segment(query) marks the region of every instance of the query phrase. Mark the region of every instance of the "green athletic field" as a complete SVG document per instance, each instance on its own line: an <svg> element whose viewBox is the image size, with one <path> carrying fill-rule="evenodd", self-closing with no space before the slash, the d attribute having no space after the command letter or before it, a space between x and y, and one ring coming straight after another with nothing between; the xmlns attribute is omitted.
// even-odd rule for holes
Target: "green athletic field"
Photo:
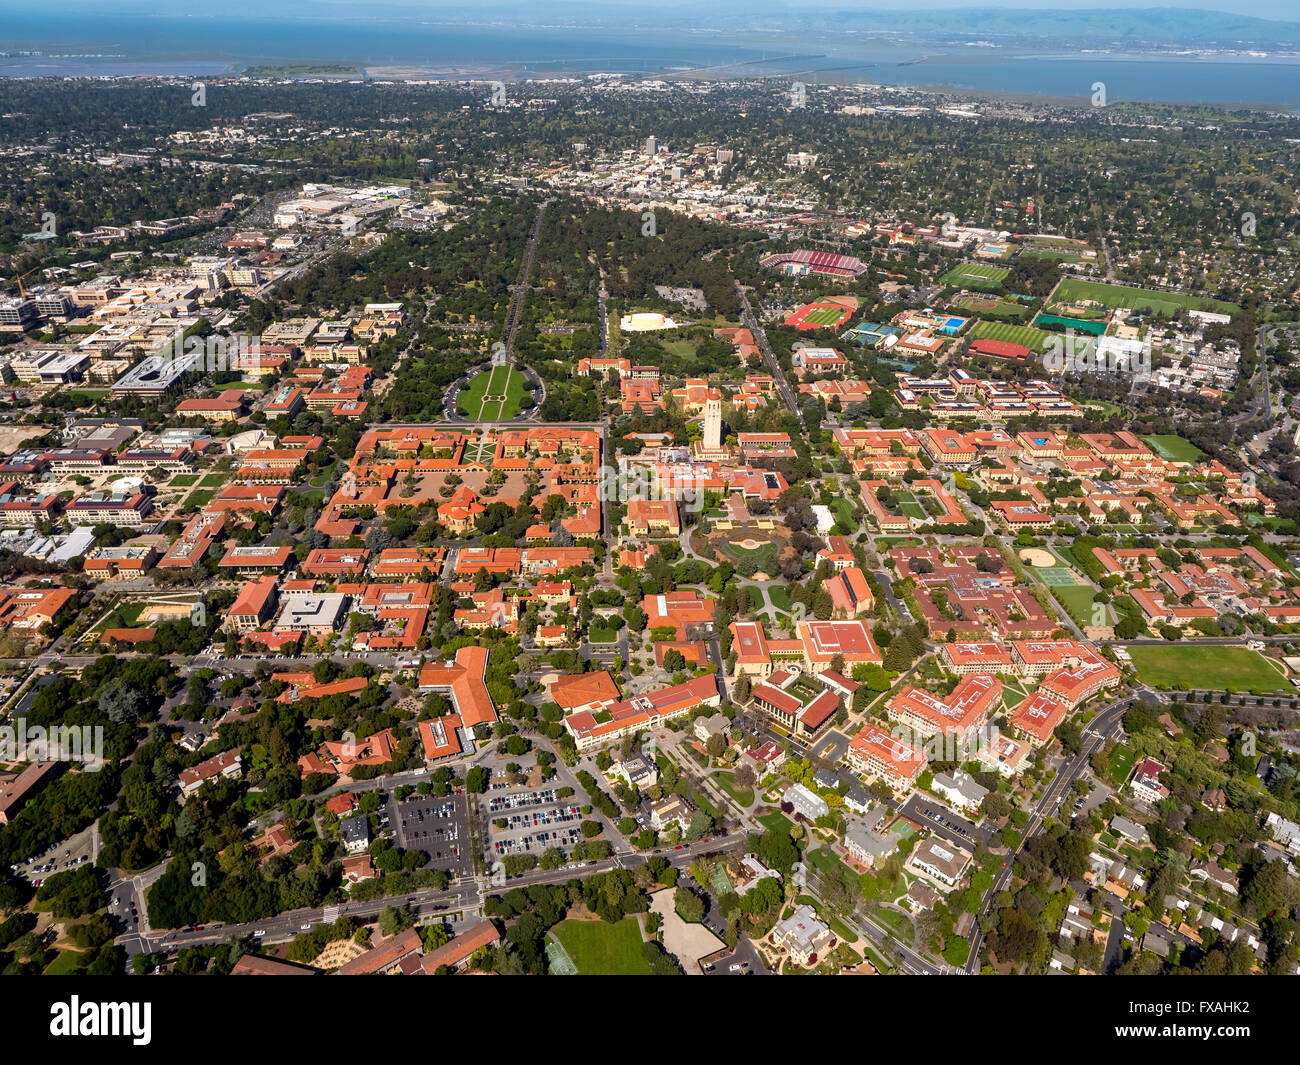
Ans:
<svg viewBox="0 0 1300 1065"><path fill-rule="evenodd" d="M845 317L848 312L846 308L830 307L817 307L807 311L801 315L801 321L821 327L833 327L838 325Z"/></svg>
<svg viewBox="0 0 1300 1065"><path fill-rule="evenodd" d="M952 305L962 311L977 317L982 314L1014 317L1023 319L1028 312L1027 308L1013 301L1002 298L996 295L981 295L965 293L952 300Z"/></svg>
<svg viewBox="0 0 1300 1065"><path fill-rule="evenodd" d="M585 921L565 920L555 927L552 933L563 947L566 954L581 975L649 975L649 966L641 954L642 938L636 919L630 917L613 924L602 921Z"/></svg>
<svg viewBox="0 0 1300 1065"><path fill-rule="evenodd" d="M1029 326L1023 326L997 322L979 321L970 333L971 338L981 338L1018 344L1038 353L1042 351L1050 335L1048 332Z"/></svg>
<svg viewBox="0 0 1300 1065"><path fill-rule="evenodd" d="M1295 689L1288 683L1282 673L1257 652L1244 647L1183 643L1166 646L1138 645L1128 647L1131 658L1141 680L1156 687L1249 691L1263 693L1294 693Z"/></svg>
<svg viewBox="0 0 1300 1065"><path fill-rule="evenodd" d="M939 278L940 283L956 287L967 286L998 286L1010 275L1010 269L1003 267L981 264L962 263L953 267Z"/></svg>
<svg viewBox="0 0 1300 1065"><path fill-rule="evenodd" d="M1203 452L1188 440L1178 435L1148 435L1140 438L1162 458L1168 461L1195 463L1205 456Z"/></svg>
<svg viewBox="0 0 1300 1065"><path fill-rule="evenodd" d="M1124 308L1149 310L1170 314L1184 308L1239 314L1242 310L1237 304L1185 294L1075 279L1065 279L1058 285L1053 298L1055 303L1069 303L1084 300L1100 303L1109 308Z"/></svg>
<svg viewBox="0 0 1300 1065"><path fill-rule="evenodd" d="M519 411L526 391L524 378L521 372L510 366L495 366L478 374L472 379L458 400L458 409L462 415L474 421L501 421L514 417Z"/></svg>

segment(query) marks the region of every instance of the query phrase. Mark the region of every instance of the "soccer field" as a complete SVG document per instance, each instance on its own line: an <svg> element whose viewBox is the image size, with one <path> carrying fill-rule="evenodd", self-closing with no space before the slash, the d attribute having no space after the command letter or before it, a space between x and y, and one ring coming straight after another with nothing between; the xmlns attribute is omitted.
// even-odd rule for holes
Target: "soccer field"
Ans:
<svg viewBox="0 0 1300 1065"><path fill-rule="evenodd" d="M792 325L798 328L836 328L849 320L853 313L850 308L835 303L815 302L803 306L788 316L785 321L785 325Z"/></svg>
<svg viewBox="0 0 1300 1065"><path fill-rule="evenodd" d="M969 335L973 338L981 338L1018 344L1037 352L1042 351L1050 334L1043 330L1030 326L1023 326L997 322L979 321Z"/></svg>
<svg viewBox="0 0 1300 1065"><path fill-rule="evenodd" d="M1180 293L1154 290L1075 279L1064 279L1058 286L1053 297L1054 303L1071 303L1087 299L1110 308L1144 309L1171 314L1182 308L1206 310L1232 314L1239 314L1242 310L1237 304Z"/></svg>
<svg viewBox="0 0 1300 1065"><path fill-rule="evenodd" d="M831 308L818 308L808 312L803 316L803 320L819 326L835 326L845 316L844 312Z"/></svg>
<svg viewBox="0 0 1300 1065"><path fill-rule="evenodd" d="M953 267L939 278L941 284L956 286L996 287L1010 275L1009 268L988 265L963 263Z"/></svg>
<svg viewBox="0 0 1300 1065"><path fill-rule="evenodd" d="M1280 672L1261 655L1245 647L1214 645L1172 644L1168 646L1138 645L1127 648L1141 680L1156 687L1179 689L1184 688L1294 694L1295 690Z"/></svg>
<svg viewBox="0 0 1300 1065"><path fill-rule="evenodd" d="M457 404L462 415L474 421L499 421L514 417L519 411L525 392L525 385L522 373L510 366L495 366L472 378Z"/></svg>
<svg viewBox="0 0 1300 1065"><path fill-rule="evenodd" d="M563 947L566 954L581 975L648 975L650 970L641 952L642 938L638 924L634 918L629 917L613 924L602 921L588 921L566 920L554 927L552 934Z"/></svg>
<svg viewBox="0 0 1300 1065"><path fill-rule="evenodd" d="M1146 443L1162 458L1168 461L1195 463L1203 457L1203 452L1193 444L1181 436L1173 435L1148 435L1140 438Z"/></svg>

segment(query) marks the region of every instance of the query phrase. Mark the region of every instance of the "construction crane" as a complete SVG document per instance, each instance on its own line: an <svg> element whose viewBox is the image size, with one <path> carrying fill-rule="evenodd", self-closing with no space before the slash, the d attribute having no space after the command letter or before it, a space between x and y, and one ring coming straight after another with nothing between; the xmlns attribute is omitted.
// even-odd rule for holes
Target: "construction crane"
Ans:
<svg viewBox="0 0 1300 1065"><path fill-rule="evenodd" d="M25 289L22 284L22 280L26 277L40 269L40 267L35 267L14 279L16 282L19 288L21 298L26 299Z"/></svg>

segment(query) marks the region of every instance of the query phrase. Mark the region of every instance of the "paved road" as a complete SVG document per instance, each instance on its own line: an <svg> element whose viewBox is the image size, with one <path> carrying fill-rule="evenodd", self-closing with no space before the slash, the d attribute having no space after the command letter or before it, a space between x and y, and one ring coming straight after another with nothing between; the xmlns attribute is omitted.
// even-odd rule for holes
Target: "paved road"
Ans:
<svg viewBox="0 0 1300 1065"><path fill-rule="evenodd" d="M797 400L787 381L781 366L767 339L765 332L753 313L747 294L741 285L737 282L736 289L742 305L741 322L744 327L750 330L757 345L767 361L770 372L783 399L796 418L802 420Z"/></svg>
<svg viewBox="0 0 1300 1065"><path fill-rule="evenodd" d="M253 939L264 945L288 941L310 926L325 920L325 909L337 910L339 916L346 915L364 919L376 917L385 906L406 905L421 919L457 911L479 911L486 895L535 884L564 883L577 876L589 876L615 868L632 868L645 863L648 854L617 854L605 860L587 863L581 872L566 868L550 871L537 870L495 886L485 878L461 877L444 890L430 889L370 901L294 910L269 918L235 925L213 924L196 930L153 931L147 934L134 933L118 938L129 954L177 949L188 946L221 944L232 938ZM684 869L697 857L706 854L738 851L746 846L746 836L742 833L682 845L681 850L667 849L663 855L671 864Z"/></svg>
<svg viewBox="0 0 1300 1065"><path fill-rule="evenodd" d="M520 272L507 318L504 333L504 340L507 359L512 360L514 356L514 342L518 329L523 306L526 301L529 288L529 281L541 228L546 209L554 200L548 198L539 205L533 228L530 234L524 260Z"/></svg>
<svg viewBox="0 0 1300 1065"><path fill-rule="evenodd" d="M1031 818L1019 844L1007 858L993 884L986 893L980 909L980 916L990 911L994 900L1012 881L1015 858L1033 836L1044 828L1048 820L1054 817L1076 779L1088 771L1091 755L1119 730L1124 712L1131 704L1131 698L1109 704L1096 714L1084 730L1081 750L1060 769L1032 811ZM977 972L983 936L977 921L972 934L971 949L965 968L969 974Z"/></svg>

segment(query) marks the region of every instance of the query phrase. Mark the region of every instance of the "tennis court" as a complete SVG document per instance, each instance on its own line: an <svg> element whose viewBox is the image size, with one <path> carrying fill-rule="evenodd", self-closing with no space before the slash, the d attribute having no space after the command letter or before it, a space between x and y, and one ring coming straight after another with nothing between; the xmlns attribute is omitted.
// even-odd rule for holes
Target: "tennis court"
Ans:
<svg viewBox="0 0 1300 1065"><path fill-rule="evenodd" d="M578 968L560 942L553 935L547 937L545 945L548 959L548 967L550 975L578 975Z"/></svg>
<svg viewBox="0 0 1300 1065"><path fill-rule="evenodd" d="M1079 583L1068 568L1060 566L1037 568L1035 572L1044 584L1050 586L1072 586Z"/></svg>

